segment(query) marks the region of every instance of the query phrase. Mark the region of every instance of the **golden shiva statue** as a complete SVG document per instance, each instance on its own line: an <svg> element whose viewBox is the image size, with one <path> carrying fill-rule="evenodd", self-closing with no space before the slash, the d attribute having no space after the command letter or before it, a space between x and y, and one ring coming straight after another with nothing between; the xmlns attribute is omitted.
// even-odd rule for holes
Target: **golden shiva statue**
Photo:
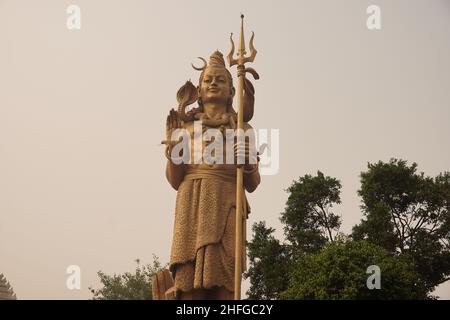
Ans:
<svg viewBox="0 0 450 320"><path fill-rule="evenodd" d="M230 65L238 64L238 114L233 108L233 98L236 92L231 73L227 70L223 56L219 51L213 52L208 63L201 58L205 65L201 68L193 67L201 72L197 88L189 81L177 92L178 110L170 110L166 123L166 155L167 159L166 176L170 184L177 192L173 238L169 270L163 270L153 278L153 299L201 300L206 299L240 299L241 274L245 267L245 221L250 211L244 189L248 192L253 192L261 182L258 167L258 159L253 140L239 139L236 129L243 129L246 134L253 131L248 123L253 116L254 100L254 88L250 81L244 77L247 71L258 79L258 74L251 68L245 68L244 63L253 61L256 54L253 44L253 35L250 42L251 56L245 57L242 20L240 41L237 59L233 59L234 44L230 36L232 48L228 58ZM214 148L212 159L198 158L199 150L208 150L208 146L226 144L226 133L231 131L234 135L231 148ZM179 153L180 140L174 139L174 132L181 129L187 136L188 150L184 149ZM212 128L215 140L202 138L199 146L195 128L200 124L200 135ZM187 112L185 107L197 101L198 106ZM230 152L232 161L217 161L217 159L230 159ZM180 163L181 156L184 160Z"/></svg>

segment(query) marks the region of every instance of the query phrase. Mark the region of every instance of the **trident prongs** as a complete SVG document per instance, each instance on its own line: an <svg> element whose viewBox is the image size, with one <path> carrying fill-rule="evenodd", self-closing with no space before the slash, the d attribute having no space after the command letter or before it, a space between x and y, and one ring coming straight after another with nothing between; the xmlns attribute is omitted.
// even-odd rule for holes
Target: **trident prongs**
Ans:
<svg viewBox="0 0 450 320"><path fill-rule="evenodd" d="M255 49L253 41L254 41L254 32L252 32L252 34L249 45L250 49L250 56L245 58L244 60L245 64L247 62L253 62L256 56L257 52L257 50Z"/></svg>
<svg viewBox="0 0 450 320"><path fill-rule="evenodd" d="M254 46L254 37L255 35L253 31L249 44L250 54L248 57L245 56L246 52L245 48L244 35L243 20L244 16L241 14L241 32L239 42L239 46L236 59L233 57L235 52L235 45L233 39L233 33L231 33L230 38L231 49L227 57L230 67L234 65L243 65L249 62L253 62L256 56L257 52Z"/></svg>
<svg viewBox="0 0 450 320"><path fill-rule="evenodd" d="M227 59L229 63L230 67L238 63L237 59L234 59L233 57L235 49L235 46L233 40L233 33L231 33L230 36L230 40L231 48L229 54L227 55Z"/></svg>

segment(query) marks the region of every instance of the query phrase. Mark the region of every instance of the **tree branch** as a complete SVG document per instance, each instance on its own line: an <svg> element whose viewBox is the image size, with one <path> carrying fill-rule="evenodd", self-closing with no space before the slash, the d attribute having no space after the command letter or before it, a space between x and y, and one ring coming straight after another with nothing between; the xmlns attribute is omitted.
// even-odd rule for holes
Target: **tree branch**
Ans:
<svg viewBox="0 0 450 320"><path fill-rule="evenodd" d="M327 214L324 209L322 205L323 204L318 204L319 208L322 210L325 220L325 225L329 235L331 243L332 242L334 241L332 235L328 221Z"/></svg>

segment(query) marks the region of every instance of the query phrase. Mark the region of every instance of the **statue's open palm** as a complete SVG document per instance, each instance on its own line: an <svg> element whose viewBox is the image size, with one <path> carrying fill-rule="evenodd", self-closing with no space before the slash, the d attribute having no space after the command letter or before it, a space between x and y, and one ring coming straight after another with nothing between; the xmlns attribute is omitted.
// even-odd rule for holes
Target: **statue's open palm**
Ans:
<svg viewBox="0 0 450 320"><path fill-rule="evenodd" d="M166 141L170 143L171 141L172 143L172 134L176 129L181 128L182 128L181 120L179 117L178 112L173 109L171 109L168 116L167 115L166 126Z"/></svg>

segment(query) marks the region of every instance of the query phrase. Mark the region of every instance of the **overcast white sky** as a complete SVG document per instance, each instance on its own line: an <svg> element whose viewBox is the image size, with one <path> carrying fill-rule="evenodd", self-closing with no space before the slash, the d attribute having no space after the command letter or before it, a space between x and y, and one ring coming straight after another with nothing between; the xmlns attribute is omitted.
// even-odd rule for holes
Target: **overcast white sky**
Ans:
<svg viewBox="0 0 450 320"><path fill-rule="evenodd" d="M367 163L397 157L417 162L421 171L431 176L450 169L450 60L450 2L445 0L417 1L357 0L335 1L218 1L70 0L0 0L0 267L21 299L85 299L91 297L87 286L98 286L96 271L101 270L109 273L133 270L135 257L149 263L155 253L164 263L169 259L176 192L165 181L163 147L158 145L164 135L165 118L169 109L176 106L175 92L188 78L197 83L198 73L189 66L199 56L207 57L215 50L228 51L230 32L238 33L241 12L246 13L246 31L256 31L255 43L258 53L254 66L262 78L257 82L254 127L280 130L280 169L277 175L264 177L259 189L248 197L253 211L248 225L263 219L283 236L278 214L283 210L287 195L284 189L300 176L319 170L342 181L342 205L337 209L343 218L342 231L348 232L362 217L356 192L359 186L359 173L365 169ZM69 31L66 27L66 8L71 4L80 5L82 17L81 31ZM379 32L366 29L366 9L372 3L381 7L382 28ZM71 291L66 288L66 267L75 264L82 269L82 289ZM449 300L450 286L448 282L435 293Z"/></svg>

